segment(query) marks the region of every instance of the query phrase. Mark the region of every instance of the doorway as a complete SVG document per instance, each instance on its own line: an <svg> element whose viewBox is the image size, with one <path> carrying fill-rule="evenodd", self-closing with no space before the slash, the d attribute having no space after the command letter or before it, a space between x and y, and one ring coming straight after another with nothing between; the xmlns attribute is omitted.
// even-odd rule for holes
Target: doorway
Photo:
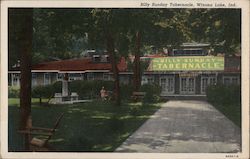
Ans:
<svg viewBox="0 0 250 159"><path fill-rule="evenodd" d="M195 77L180 77L180 94L195 94Z"/></svg>

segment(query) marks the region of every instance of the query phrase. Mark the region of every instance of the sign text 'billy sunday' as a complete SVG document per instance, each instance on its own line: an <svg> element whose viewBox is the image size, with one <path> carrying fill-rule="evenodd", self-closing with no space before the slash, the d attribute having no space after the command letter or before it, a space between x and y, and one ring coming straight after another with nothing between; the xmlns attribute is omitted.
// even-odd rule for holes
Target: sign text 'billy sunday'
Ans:
<svg viewBox="0 0 250 159"><path fill-rule="evenodd" d="M211 56L208 56L204 57L171 57L155 58L152 60L151 67L152 71L180 71L185 70L183 71L195 70L199 71L200 70L224 70L224 57L217 57Z"/></svg>

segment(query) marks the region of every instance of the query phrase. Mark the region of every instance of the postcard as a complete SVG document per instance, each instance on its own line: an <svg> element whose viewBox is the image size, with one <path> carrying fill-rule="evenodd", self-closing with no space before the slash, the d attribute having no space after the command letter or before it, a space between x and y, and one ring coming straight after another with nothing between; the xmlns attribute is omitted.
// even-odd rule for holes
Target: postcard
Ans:
<svg viewBox="0 0 250 159"><path fill-rule="evenodd" d="M249 0L220 0L214 1L202 0L164 0L90 0L86 1L52 0L39 1L35 0L2 0L1 5L1 99L1 125L0 156L5 159L20 158L107 158L147 158L151 159L166 158L238 158L242 159L249 158L249 41Z"/></svg>

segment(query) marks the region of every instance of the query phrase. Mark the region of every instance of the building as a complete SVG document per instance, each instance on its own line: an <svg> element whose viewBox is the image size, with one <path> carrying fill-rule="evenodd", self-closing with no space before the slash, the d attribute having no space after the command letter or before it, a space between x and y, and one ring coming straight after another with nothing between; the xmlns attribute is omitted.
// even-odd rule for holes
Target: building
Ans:
<svg viewBox="0 0 250 159"><path fill-rule="evenodd" d="M68 73L68 81L79 80L112 80L111 64L109 63L108 56L104 55L94 55L96 56L82 58L78 59L62 60L58 61L46 62L38 64L32 66L32 86L47 85L53 83L57 81L62 81L65 73ZM20 71L18 66L9 70L8 80L9 86L15 86L20 87ZM121 80L123 82L127 84L129 79L126 75L127 66L125 58L121 58L121 59L117 66L120 74L125 74Z"/></svg>
<svg viewBox="0 0 250 159"><path fill-rule="evenodd" d="M150 60L150 65L147 71L145 71L142 77L142 83L156 83L160 85L162 89L162 96L180 95L205 95L207 86L211 85L220 84L230 85L231 84L240 84L241 78L241 57L227 57L205 56L184 56L180 57L168 57L154 58Z"/></svg>
<svg viewBox="0 0 250 159"><path fill-rule="evenodd" d="M193 45L188 42L179 49L175 49L167 56L163 54L159 55L149 55L145 57L141 57L141 61L148 64L147 69L143 71L141 84L153 83L158 84L162 87L162 96L174 96L179 95L183 96L190 95L194 96L197 95L205 95L207 86L220 83L226 85L235 84L239 85L241 82L241 56L224 57L224 55L214 56L210 55L207 49L208 45L206 44L197 44ZM79 59L64 60L41 63L33 66L32 69L32 86L50 84L54 82L62 80L63 74L67 73L69 77L69 81L78 80L113 80L112 76L111 67L108 56L104 54L94 55ZM120 73L120 82L127 84L132 83L133 72L128 70L128 67L125 58L121 58L118 64L118 68ZM14 86L19 86L20 76L20 72L17 67L16 69L9 70L9 85Z"/></svg>

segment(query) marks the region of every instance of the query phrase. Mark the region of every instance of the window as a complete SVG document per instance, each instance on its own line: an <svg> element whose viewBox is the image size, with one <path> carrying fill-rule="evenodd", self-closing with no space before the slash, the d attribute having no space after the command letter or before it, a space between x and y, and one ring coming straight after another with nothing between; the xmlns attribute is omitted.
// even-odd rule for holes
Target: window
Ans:
<svg viewBox="0 0 250 159"><path fill-rule="evenodd" d="M20 74L15 73L13 74L12 75L12 86L20 86Z"/></svg>
<svg viewBox="0 0 250 159"><path fill-rule="evenodd" d="M106 73L103 73L103 80L107 81L110 80L110 75Z"/></svg>
<svg viewBox="0 0 250 159"><path fill-rule="evenodd" d="M183 94L194 94L195 92L195 78L193 77L181 77L180 80L180 93Z"/></svg>
<svg viewBox="0 0 250 159"><path fill-rule="evenodd" d="M94 80L94 74L91 72L87 74L87 79L90 80Z"/></svg>
<svg viewBox="0 0 250 159"><path fill-rule="evenodd" d="M142 76L142 80L141 82L142 86L144 84L153 84L154 82L154 76Z"/></svg>
<svg viewBox="0 0 250 159"><path fill-rule="evenodd" d="M58 73L57 76L57 81L62 81L63 79L63 74L62 73Z"/></svg>
<svg viewBox="0 0 250 159"><path fill-rule="evenodd" d="M78 80L82 80L82 75L79 73L70 73L69 76L69 81Z"/></svg>
<svg viewBox="0 0 250 159"><path fill-rule="evenodd" d="M187 56L200 55L204 55L204 50L200 48L196 48L192 49L174 49L173 51L173 55L178 56Z"/></svg>
<svg viewBox="0 0 250 159"><path fill-rule="evenodd" d="M51 83L50 73L44 73L44 85L47 85Z"/></svg>
<svg viewBox="0 0 250 159"><path fill-rule="evenodd" d="M204 94L206 93L206 90L208 86L216 84L216 78L213 74L213 76L202 76L201 79L201 93Z"/></svg>
<svg viewBox="0 0 250 159"><path fill-rule="evenodd" d="M224 76L223 79L223 84L226 85L236 85L240 84L240 78L237 76Z"/></svg>
<svg viewBox="0 0 250 159"><path fill-rule="evenodd" d="M32 86L36 86L37 84L37 73L32 73Z"/></svg>
<svg viewBox="0 0 250 159"><path fill-rule="evenodd" d="M162 94L174 94L174 90L175 86L174 76L163 76L161 77L160 78L160 84L162 92Z"/></svg>
<svg viewBox="0 0 250 159"><path fill-rule="evenodd" d="M100 62L101 60L101 59L100 55L93 55L93 62Z"/></svg>

